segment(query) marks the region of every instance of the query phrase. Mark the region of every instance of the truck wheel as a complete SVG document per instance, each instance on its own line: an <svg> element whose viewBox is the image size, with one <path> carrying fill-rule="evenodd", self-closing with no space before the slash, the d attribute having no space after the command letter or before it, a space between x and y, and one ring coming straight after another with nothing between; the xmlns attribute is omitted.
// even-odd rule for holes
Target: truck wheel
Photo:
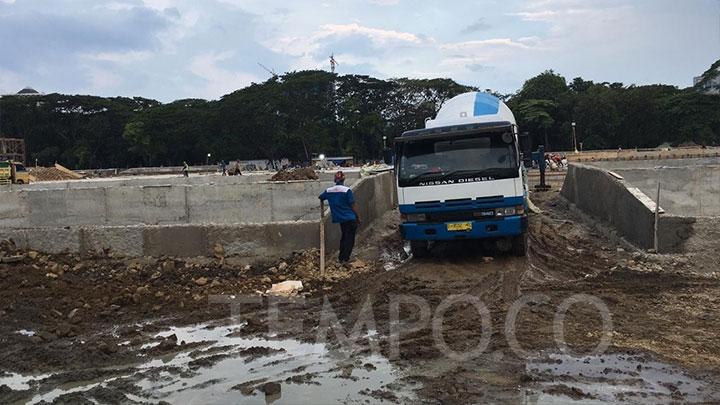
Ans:
<svg viewBox="0 0 720 405"><path fill-rule="evenodd" d="M428 257L430 252L429 253L428 241L410 241L410 246L412 255L416 258L420 259Z"/></svg>
<svg viewBox="0 0 720 405"><path fill-rule="evenodd" d="M24 181L22 180L17 180L16 184L24 184Z"/></svg>
<svg viewBox="0 0 720 405"><path fill-rule="evenodd" d="M513 238L512 247L512 253L514 256L521 257L526 256L527 252L527 233L523 233Z"/></svg>

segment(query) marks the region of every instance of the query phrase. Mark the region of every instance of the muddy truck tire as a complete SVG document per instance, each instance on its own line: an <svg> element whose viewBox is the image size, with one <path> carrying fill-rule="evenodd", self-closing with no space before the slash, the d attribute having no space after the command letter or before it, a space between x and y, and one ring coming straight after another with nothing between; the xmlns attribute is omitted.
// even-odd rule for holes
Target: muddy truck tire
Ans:
<svg viewBox="0 0 720 405"><path fill-rule="evenodd" d="M527 252L527 233L523 233L519 235L514 237L512 241L512 249L511 251L513 255L518 257L522 257L526 256Z"/></svg>
<svg viewBox="0 0 720 405"><path fill-rule="evenodd" d="M410 241L410 247L413 257L420 259L428 257L430 254L428 241Z"/></svg>

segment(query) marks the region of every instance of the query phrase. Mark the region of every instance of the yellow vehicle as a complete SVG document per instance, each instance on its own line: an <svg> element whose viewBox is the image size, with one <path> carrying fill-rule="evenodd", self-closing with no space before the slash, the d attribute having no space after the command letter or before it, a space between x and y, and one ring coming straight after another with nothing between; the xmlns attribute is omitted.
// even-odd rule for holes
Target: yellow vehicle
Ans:
<svg viewBox="0 0 720 405"><path fill-rule="evenodd" d="M22 163L11 161L0 161L0 185L9 184L28 184L30 181L30 175Z"/></svg>

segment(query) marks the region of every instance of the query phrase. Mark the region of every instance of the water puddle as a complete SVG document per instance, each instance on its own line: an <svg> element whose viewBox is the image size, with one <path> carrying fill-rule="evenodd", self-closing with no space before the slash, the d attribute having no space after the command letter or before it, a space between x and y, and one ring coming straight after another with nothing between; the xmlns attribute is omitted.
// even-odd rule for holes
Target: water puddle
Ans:
<svg viewBox="0 0 720 405"><path fill-rule="evenodd" d="M44 378L51 376L51 374L23 375L15 373L9 373L5 374L0 374L0 386L5 385L14 390L25 390L29 389L34 381L38 381Z"/></svg>
<svg viewBox="0 0 720 405"><path fill-rule="evenodd" d="M408 261L411 257L409 243L406 243L401 250L384 249L380 255L380 262L382 263L384 270L388 271L392 271L398 268Z"/></svg>
<svg viewBox="0 0 720 405"><path fill-rule="evenodd" d="M534 387L526 392L531 400L544 404L567 404L569 399L580 400L584 403L639 403L716 402L720 400L720 394L712 385L712 380L694 377L677 367L654 360L644 355L618 354L606 354L598 356L575 357L563 354L554 353L531 361L526 366L526 373L535 382Z"/></svg>
<svg viewBox="0 0 720 405"><path fill-rule="evenodd" d="M34 331L32 331L24 329L22 329L15 332L15 333L28 337L36 336Z"/></svg>
<svg viewBox="0 0 720 405"><path fill-rule="evenodd" d="M38 393L30 402L52 401L59 396L95 389L107 389L122 393L130 400L143 402L198 403L228 404L233 403L337 403L387 403L389 398L411 400L410 389L399 389L397 371L384 357L373 355L348 357L342 353L329 350L325 345L305 343L294 340L279 340L260 338L246 338L237 336L241 325L219 326L198 325L190 327L174 327L156 334L153 346L146 345L148 361L117 376L99 381L88 381L67 386L52 387L48 392ZM178 353L151 356L155 346L174 334L178 342L188 343L188 348ZM16 384L12 389L27 389L29 384ZM22 377L15 375L5 379Z"/></svg>

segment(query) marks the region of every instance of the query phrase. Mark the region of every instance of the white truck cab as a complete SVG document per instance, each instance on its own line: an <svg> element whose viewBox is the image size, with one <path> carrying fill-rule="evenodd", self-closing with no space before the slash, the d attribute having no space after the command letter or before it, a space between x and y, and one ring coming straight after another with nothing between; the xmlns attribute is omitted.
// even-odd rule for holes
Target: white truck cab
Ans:
<svg viewBox="0 0 720 405"><path fill-rule="evenodd" d="M484 239L493 241L501 251L510 251L519 256L525 255L527 247L527 189L518 149L518 133L515 119L509 108L497 97L485 92L468 92L452 98L442 106L435 119L427 120L425 128L406 132L396 139L396 174L399 209L402 217L401 232L404 239L409 241L414 255L420 257L427 254L431 242L467 239Z"/></svg>

